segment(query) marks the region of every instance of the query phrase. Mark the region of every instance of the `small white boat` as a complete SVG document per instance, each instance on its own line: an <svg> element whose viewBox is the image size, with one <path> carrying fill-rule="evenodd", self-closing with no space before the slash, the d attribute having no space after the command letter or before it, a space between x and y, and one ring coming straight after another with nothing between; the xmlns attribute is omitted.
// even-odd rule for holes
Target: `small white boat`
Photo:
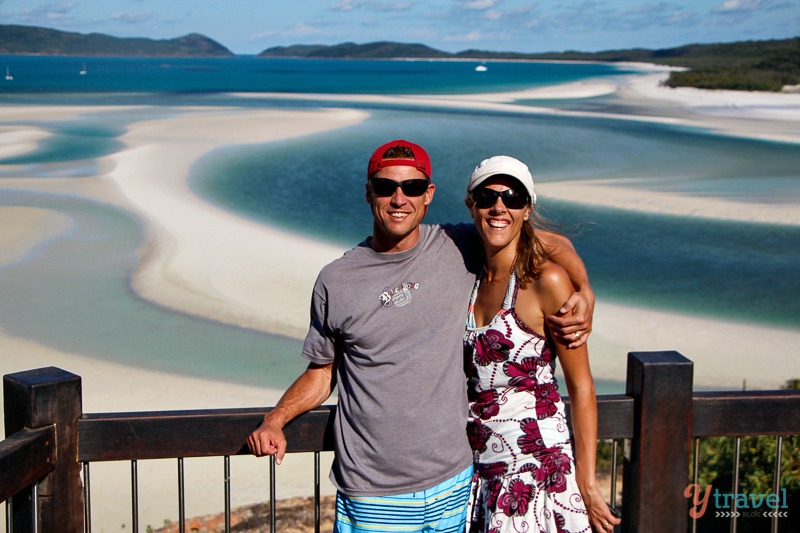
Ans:
<svg viewBox="0 0 800 533"><path fill-rule="evenodd" d="M84 62L80 71L79 70L79 75L85 75L87 74L87 70L85 62Z"/></svg>
<svg viewBox="0 0 800 533"><path fill-rule="evenodd" d="M474 70L477 72L486 72L488 69L488 67L482 64L477 66L476 66Z"/></svg>
<svg viewBox="0 0 800 533"><path fill-rule="evenodd" d="M10 73L10 68L7 67L6 76L5 74L5 79L9 81L13 80L13 76Z"/></svg>

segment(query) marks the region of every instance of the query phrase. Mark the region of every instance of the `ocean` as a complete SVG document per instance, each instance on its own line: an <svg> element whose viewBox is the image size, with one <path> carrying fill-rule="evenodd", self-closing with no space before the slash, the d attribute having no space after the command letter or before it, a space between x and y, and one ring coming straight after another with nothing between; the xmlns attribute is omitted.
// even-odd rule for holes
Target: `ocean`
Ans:
<svg viewBox="0 0 800 533"><path fill-rule="evenodd" d="M529 163L538 182L623 178L633 187L739 201L781 204L800 200L800 147L793 144L742 139L693 128L639 121L527 113L526 105L617 110L614 96L585 99L519 102L520 113L377 103L367 99L323 104L367 110L372 115L363 123L335 131L266 144L225 148L209 154L194 165L190 182L196 193L216 204L254 220L346 246L362 240L371 230L371 215L363 199L364 166L369 153L384 140L401 137L423 144L432 156L437 193L426 222L470 221L463 201L466 178L481 158L505 152ZM0 84L0 105L145 105L135 116L124 112L92 113L70 122L24 121L55 133L30 154L0 160L0 179L23 176L45 180L93 175L97 158L121 149L119 138L132 122L171 113L175 106L213 106L307 108L322 105L316 100L288 101L263 93L324 94L457 94L507 91L637 73L631 67L591 64L489 62L487 72L475 72L476 61L344 61L238 58L222 59L139 59L0 56L14 79ZM67 195L3 191L0 205L40 206L66 212L74 222L69 232L38 247L22 261L0 268L0 327L9 333L72 352L157 369L252 384L286 387L303 366L297 340L271 336L175 313L138 298L127 286L143 237L137 220L113 207ZM543 205L549 217L561 223L586 262L598 300L793 329L800 327L800 227L688 218L549 201ZM599 392L622 392L621 380L598 383Z"/></svg>
<svg viewBox="0 0 800 533"><path fill-rule="evenodd" d="M21 99L29 96L46 94L65 98L69 95L82 95L81 103L86 103L86 95L102 99L151 98L152 102L164 102L178 95L184 102L192 95L214 98L232 92L320 93L325 94L454 94L505 91L577 81L593 77L631 73L632 69L600 64L582 64L577 69L575 64L518 62L492 62L491 75L474 71L479 62L447 61L325 60L268 59L251 56L240 56L233 58L95 58L28 56L0 56L0 68L8 69L14 79L13 83L2 85L3 100L12 94ZM78 75L85 67L86 75Z"/></svg>

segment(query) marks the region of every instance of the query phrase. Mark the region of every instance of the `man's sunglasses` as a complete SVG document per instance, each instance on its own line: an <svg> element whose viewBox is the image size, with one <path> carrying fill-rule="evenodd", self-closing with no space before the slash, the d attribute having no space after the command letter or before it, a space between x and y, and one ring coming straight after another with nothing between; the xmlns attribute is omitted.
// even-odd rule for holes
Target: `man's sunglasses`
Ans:
<svg viewBox="0 0 800 533"><path fill-rule="evenodd" d="M370 187L374 194L380 197L385 197L392 196L399 186L406 197L418 197L423 195L427 190L431 181L424 179L412 179L401 181L397 181L386 178L373 177L369 179Z"/></svg>
<svg viewBox="0 0 800 533"><path fill-rule="evenodd" d="M480 209L488 209L495 205L498 198L501 198L506 208L511 209L521 209L530 203L530 197L526 194L521 194L513 189L508 189L501 191L488 188L481 188L471 191L470 196L475 206Z"/></svg>

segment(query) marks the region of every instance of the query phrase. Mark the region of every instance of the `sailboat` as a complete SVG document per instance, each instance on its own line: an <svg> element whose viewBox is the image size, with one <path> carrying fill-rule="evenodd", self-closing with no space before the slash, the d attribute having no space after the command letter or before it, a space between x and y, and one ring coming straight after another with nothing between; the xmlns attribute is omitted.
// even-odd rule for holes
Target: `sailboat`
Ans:
<svg viewBox="0 0 800 533"><path fill-rule="evenodd" d="M85 75L87 74L87 70L85 62L83 62L81 70L79 71L79 75Z"/></svg>
<svg viewBox="0 0 800 533"><path fill-rule="evenodd" d="M11 68L7 67L6 76L5 74L5 79L9 81L13 80L13 76L10 73L10 69Z"/></svg>

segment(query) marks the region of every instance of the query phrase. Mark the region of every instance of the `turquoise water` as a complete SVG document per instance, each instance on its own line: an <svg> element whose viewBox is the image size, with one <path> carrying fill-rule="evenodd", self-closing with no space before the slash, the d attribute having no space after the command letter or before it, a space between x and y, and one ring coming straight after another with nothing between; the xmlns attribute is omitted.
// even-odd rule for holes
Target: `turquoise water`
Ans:
<svg viewBox="0 0 800 533"><path fill-rule="evenodd" d="M31 206L56 210L69 216L74 223L68 232L41 245L26 260L0 268L0 325L14 336L35 339L42 344L91 357L164 371L246 384L281 388L287 386L288 376L297 376L306 365L298 355L301 343L296 340L263 334L169 311L138 298L128 289L128 278L142 240L142 228L130 216L107 205L57 195L4 192L0 198L0 206Z"/></svg>
<svg viewBox="0 0 800 533"><path fill-rule="evenodd" d="M796 145L736 139L685 128L630 121L382 105L368 102L324 103L368 110L372 118L356 126L293 140L219 150L194 164L191 183L199 195L248 217L347 246L363 239L371 228L370 213L363 199L364 164L373 147L389 138L406 137L421 143L431 152L437 191L428 222L467 221L463 200L465 178L480 158L502 152L529 162L538 180L625 178L634 186L744 201L797 202L800 196L800 150ZM0 161L0 178L24 176L49 180L94 175L97 158L120 150L119 137L132 122L177 113L183 105L307 108L321 103L282 101L263 96L241 98L228 91L254 92L413 93L497 91L619 74L623 72L604 65L489 64L489 72L476 74L468 62L306 61L245 58L202 60L150 60L90 59L88 76L76 75L82 59L1 57L13 69L14 83L0 85L0 104L138 104L137 112L89 112L72 122L21 121L17 124L46 127L55 134L30 154ZM73 229L43 245L23 261L0 268L0 323L7 332L69 351L147 367L245 383L285 387L303 366L297 340L265 335L175 313L139 299L127 286L142 240L142 229L127 215L108 206L63 195L3 191L0 205L27 205L59 210L76 221ZM551 202L545 205L552 218L583 229L572 238L587 264L599 299L792 328L800 327L800 280L800 229L786 226L707 221ZM611 109L616 105L612 97L552 102L554 107ZM620 381L598 383L600 392L621 392Z"/></svg>
<svg viewBox="0 0 800 533"><path fill-rule="evenodd" d="M437 191L426 220L433 222L470 221L463 201L466 176L482 157L503 152L530 162L539 181L625 177L641 186L687 190L700 185L715 197L780 202L800 199L797 171L800 167L800 150L790 145L719 137L698 132L650 124L630 124L620 121L544 117L514 117L449 113L379 111L365 125L265 146L245 147L212 154L195 167L194 184L201 195L255 219L346 245L363 239L371 229L371 214L363 198L364 154L369 154L377 139L389 139L394 132L422 143L430 151ZM800 327L800 303L796 298L800 285L794 273L800 271L800 228L772 225L702 220L591 207L547 200L542 202L552 218L568 225L582 224L583 231L573 237L600 297L617 302L773 325Z"/></svg>
<svg viewBox="0 0 800 533"><path fill-rule="evenodd" d="M60 94L71 93L95 94L110 93L184 93L265 92L359 94L432 94L473 93L516 89L577 81L585 78L632 72L627 68L601 64L569 65L554 63L531 63L491 62L491 74L473 71L478 62L442 61L319 60L272 59L243 56L232 58L105 58L0 56L0 66L8 67L14 78L13 82L1 84L0 95ZM88 75L77 75L84 62L87 67Z"/></svg>

